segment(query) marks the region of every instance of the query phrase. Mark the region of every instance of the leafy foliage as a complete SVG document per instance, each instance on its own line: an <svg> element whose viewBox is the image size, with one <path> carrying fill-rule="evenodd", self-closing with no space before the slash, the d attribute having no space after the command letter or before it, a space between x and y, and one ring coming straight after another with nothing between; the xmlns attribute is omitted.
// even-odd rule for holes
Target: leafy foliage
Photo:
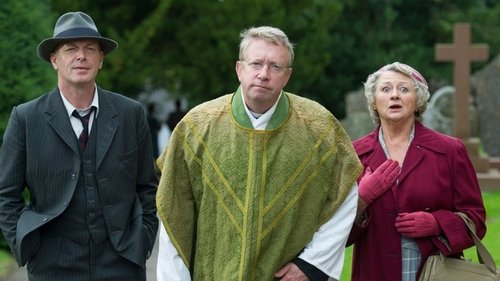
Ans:
<svg viewBox="0 0 500 281"><path fill-rule="evenodd" d="M98 77L98 83L104 87L133 97L147 89L166 88L172 95L185 97L192 106L235 90L238 84L234 69L238 54L239 32L251 26L270 25L282 28L296 45L296 59L293 65L293 75L285 90L316 100L326 106L339 118L344 117L344 94L361 87L368 74L387 63L399 61L413 65L427 77L433 90L452 79L452 64L434 61L434 44L453 42L453 24L464 20L472 24L473 42L489 43L492 58L500 50L500 38L496 35L500 19L500 2L491 0L423 0L419 1L385 0L352 1L346 0L291 0L163 0L125 1L83 0L77 1L51 0L54 16L37 18L49 14L47 5L33 0L22 1L6 0L7 5L3 5L1 28L7 30L24 30L10 27L28 23L30 27L24 32L16 32L16 37L21 38L24 45L13 47L14 41L2 42L0 56L9 67L0 87L0 92L8 102L0 110L4 120L11 106L27 99L26 94L40 94L36 87L45 89L54 82L49 70L35 55L34 48L40 39L50 36L56 17L65 12L79 10L89 13L94 19L102 35L119 41L119 48L105 59L104 66ZM17 80L35 87L22 91L25 95L12 94L12 85L18 85ZM33 75L11 70L19 65L27 67ZM44 6L45 9L25 8L32 5ZM19 17L9 17L15 9L24 11L15 13ZM474 63L473 70L481 67L485 63Z"/></svg>
<svg viewBox="0 0 500 281"><path fill-rule="evenodd" d="M296 59L293 65L294 72L286 90L314 99L326 106L340 119L344 116L344 94L361 87L368 74L385 64L394 61L401 61L414 66L426 76L434 89L452 78L452 64L434 61L434 44L452 42L453 24L459 20L473 23L473 41L489 43L493 54L500 46L500 40L496 34L500 13L500 4L491 0L423 0L419 1L385 0L352 1L304 0L289 1L283 0L202 0L198 1L182 0L110 1L83 0L76 2L53 0L54 9L62 12L79 9L89 12L93 16L104 35L116 39L120 44L119 49L106 59L107 65L100 75L99 82L131 97L142 91L147 84L150 88L165 88L175 95L186 97L193 105L236 90L238 82L234 70L238 54L239 32L251 26L270 25L282 28L296 45ZM474 64L476 69L484 64Z"/></svg>
<svg viewBox="0 0 500 281"><path fill-rule="evenodd" d="M36 51L36 46L45 36L53 23L50 16L46 15L51 15L50 6L46 3L42 1L30 0L21 1L13 0L3 0L0 6L0 29L5 36L0 42L0 78L0 135L3 135L11 110L13 106L32 99L48 91L55 86L55 80L54 73L50 65L38 58Z"/></svg>
<svg viewBox="0 0 500 281"><path fill-rule="evenodd" d="M175 1L161 0L156 1L150 0L140 4L130 1L122 1L118 3L110 3L102 1L90 1L68 2L60 0L53 0L54 8L63 12L69 10L83 10L92 15L104 36L108 36L120 42L119 49L107 58L107 65L99 77L100 83L109 83L113 90L132 96L142 90L145 84L166 88L175 95L186 97L194 105L209 99L234 91L238 83L234 70L235 62L238 58L239 33L247 27L261 25L270 25L282 28L296 44L297 59L294 65L294 78L290 82L287 90L312 97L317 96L315 89L305 90L316 82L324 72L324 68L330 63L331 54L327 47L332 41L329 28L338 20L342 7L342 1L312 1L307 0L287 1L276 0L200 1L179 0ZM107 7L112 6L121 13L108 13ZM302 42L314 42L314 44L306 44Z"/></svg>

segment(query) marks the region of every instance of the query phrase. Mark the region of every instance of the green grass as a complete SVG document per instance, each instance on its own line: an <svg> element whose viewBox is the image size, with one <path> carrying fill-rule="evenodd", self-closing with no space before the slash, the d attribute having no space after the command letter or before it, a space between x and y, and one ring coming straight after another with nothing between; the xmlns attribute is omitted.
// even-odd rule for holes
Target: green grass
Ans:
<svg viewBox="0 0 500 281"><path fill-rule="evenodd" d="M12 256L9 251L5 250L0 250L0 280L7 275L14 260Z"/></svg>
<svg viewBox="0 0 500 281"><path fill-rule="evenodd" d="M492 256L498 268L500 267L500 239L497 238L500 233L500 192L483 192L483 198L487 214L487 231L486 235L483 239L482 242ZM343 270L340 281L350 281L352 254L352 247L348 247L346 251L345 261ZM464 256L477 262L477 256L475 246L464 251Z"/></svg>

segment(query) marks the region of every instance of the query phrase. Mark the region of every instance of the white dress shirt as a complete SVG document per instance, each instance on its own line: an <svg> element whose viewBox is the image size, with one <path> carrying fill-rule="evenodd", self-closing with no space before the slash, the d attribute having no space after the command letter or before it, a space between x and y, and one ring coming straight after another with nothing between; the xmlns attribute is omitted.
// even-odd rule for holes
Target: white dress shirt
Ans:
<svg viewBox="0 0 500 281"><path fill-rule="evenodd" d="M83 126L81 121L77 118L72 115L73 111L76 110L81 116L85 115L90 111L91 107L95 107L96 109L91 115L89 119L88 130L90 136L91 129L93 124L94 118L97 118L99 109L99 105L98 96L97 86L95 86L94 94L91 106L85 109L80 109L76 108L66 99L61 91L60 92L61 97L64 105L67 111L71 124L76 136L78 138L83 130Z"/></svg>

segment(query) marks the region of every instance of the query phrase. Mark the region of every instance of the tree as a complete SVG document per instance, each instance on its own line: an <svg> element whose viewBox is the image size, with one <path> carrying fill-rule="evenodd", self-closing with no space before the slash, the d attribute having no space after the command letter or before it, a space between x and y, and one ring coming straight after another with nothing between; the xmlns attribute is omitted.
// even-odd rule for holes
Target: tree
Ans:
<svg viewBox="0 0 500 281"><path fill-rule="evenodd" d="M0 30L2 34L7 35L0 42L0 78L0 124L0 135L3 136L12 107L37 97L50 90L55 84L55 78L53 72L52 67L37 57L36 46L48 33L50 29L51 21L50 17L51 13L50 7L44 1L30 0L21 1L15 0L4 0L0 6ZM8 246L0 232L0 247L7 248ZM4 141L2 137L0 144Z"/></svg>
<svg viewBox="0 0 500 281"><path fill-rule="evenodd" d="M314 1L304 0L290 1L274 0L204 1L176 0L151 0L139 3L134 1L123 1L116 3L83 0L76 2L53 0L54 9L61 11L74 10L84 10L90 13L99 26L101 33L118 41L121 47L106 59L105 69L100 75L99 81L112 85L112 89L131 96L139 92L146 83L156 87L167 88L171 93L188 98L193 105L235 90L238 83L234 69L238 54L239 33L246 28L258 25L270 25L282 28L296 44L297 59L293 66L294 73L287 90L315 98L314 84L330 62L331 53L328 47L331 40L329 30L336 22L342 9L342 1ZM116 12L106 9L111 5Z"/></svg>
<svg viewBox="0 0 500 281"><path fill-rule="evenodd" d="M119 45L118 49L105 58L103 68L97 77L97 82L105 88L133 97L143 90L145 84L160 73L164 73L165 69L161 63L163 57L170 54L162 49L168 42L169 38L162 38L162 46L157 46L153 41L158 37L166 22L166 13L173 1L169 0L118 1L83 0L79 1L52 0L53 9L60 15L69 11L81 11L89 14L95 22L101 35L117 41ZM159 87L163 85L155 85Z"/></svg>
<svg viewBox="0 0 500 281"><path fill-rule="evenodd" d="M29 0L22 1L14 0L4 0L0 6L0 29L4 35L8 35L0 41L0 76L0 121L0 134L3 135L12 107L41 95L55 86L55 76L51 66L45 62L38 58L36 51L37 44L46 37L51 36L53 24L50 7L45 1Z"/></svg>
<svg viewBox="0 0 500 281"><path fill-rule="evenodd" d="M296 44L296 60L293 65L292 78L285 90L316 100L327 107L340 119L344 116L344 94L361 87L367 76L386 63L400 61L416 66L433 85L433 81L450 81L452 76L452 66L434 61L434 45L439 42L452 42L453 24L458 21L467 21L472 23L474 41L488 43L493 53L499 49L500 40L496 33L500 17L500 2L492 0L422 0L418 1L384 0L351 1L347 0L298 0L294 1L278 0L198 0L166 0L120 1L86 0L76 1L52 0L55 10L62 12L70 10L83 10L90 13L100 28L101 33L118 41L120 45L117 51L105 59L105 68L98 77L100 84L130 96L140 93L146 84L154 88L165 88L178 96L186 97L193 105L235 90L238 83L233 67L238 57L239 32L248 26L271 25L282 28ZM475 69L483 64L475 64Z"/></svg>

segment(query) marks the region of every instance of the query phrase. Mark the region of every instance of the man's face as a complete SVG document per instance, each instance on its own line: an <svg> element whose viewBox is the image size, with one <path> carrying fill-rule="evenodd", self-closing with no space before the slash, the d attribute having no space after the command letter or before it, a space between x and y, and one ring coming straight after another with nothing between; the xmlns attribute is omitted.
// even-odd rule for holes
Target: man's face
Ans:
<svg viewBox="0 0 500 281"><path fill-rule="evenodd" d="M94 84L97 73L102 66L104 56L99 43L95 40L77 40L64 43L57 48L51 55L50 60L55 70L57 71L59 83L74 85L91 83Z"/></svg>
<svg viewBox="0 0 500 281"><path fill-rule="evenodd" d="M288 49L284 46L271 43L261 39L256 39L250 43L247 49L244 60L236 62L236 72L242 88L246 104L252 112L263 113L267 111L277 100L281 91L287 83L293 70L289 67L289 54Z"/></svg>

